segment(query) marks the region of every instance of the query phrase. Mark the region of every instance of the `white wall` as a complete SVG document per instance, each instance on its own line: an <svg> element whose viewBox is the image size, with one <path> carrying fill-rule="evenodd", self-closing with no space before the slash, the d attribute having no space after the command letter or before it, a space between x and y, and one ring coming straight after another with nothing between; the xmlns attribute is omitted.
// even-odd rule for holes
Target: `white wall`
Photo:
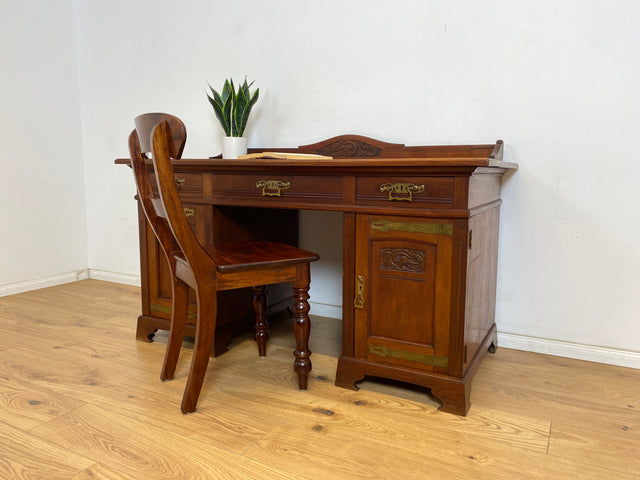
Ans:
<svg viewBox="0 0 640 480"><path fill-rule="evenodd" d="M17 0L0 0L0 136L2 173L0 179L0 285L5 293L12 293L19 284L32 288L74 279L88 267L88 254L78 88L72 0L25 2Z"/></svg>
<svg viewBox="0 0 640 480"><path fill-rule="evenodd" d="M639 220L640 194L635 184L640 168L637 153L640 101L640 3L630 0L592 1L437 0L329 0L318 2L294 0L248 1L95 0L75 2L84 166L87 190L89 265L92 269L132 276L138 275L137 231L132 179L127 168L113 166L113 158L127 156L126 141L135 115L148 111L167 111L182 117L190 131L185 156L199 157L218 154L220 130L203 93L207 80L219 87L227 76L254 78L262 93L248 128L250 145L291 146L313 142L341 133L358 133L388 141L410 144L491 143L501 137L506 143L505 160L520 163L520 169L504 181L497 317L502 339L533 349L535 341L568 345L578 344L625 350L640 366L640 283ZM315 233L324 214L303 215L302 236L330 260L314 271L312 295L317 302L338 305L340 300L339 243L332 243L330 232L323 240ZM332 228L339 228L339 219L329 218Z"/></svg>

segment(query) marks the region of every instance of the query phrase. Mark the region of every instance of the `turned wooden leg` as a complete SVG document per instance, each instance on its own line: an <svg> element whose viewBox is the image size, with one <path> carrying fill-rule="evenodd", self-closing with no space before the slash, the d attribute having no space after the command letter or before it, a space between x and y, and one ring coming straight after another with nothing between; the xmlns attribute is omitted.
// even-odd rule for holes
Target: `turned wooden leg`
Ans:
<svg viewBox="0 0 640 480"><path fill-rule="evenodd" d="M214 338L216 324L217 306L217 299L215 289L208 291L199 288L197 295L197 319L194 349L190 370L182 401L181 409L183 413L189 413L195 411L196 407L207 369Z"/></svg>
<svg viewBox="0 0 640 480"><path fill-rule="evenodd" d="M172 316L171 320L168 340L163 365L161 372L161 380L164 381L174 378L175 371L179 356L183 340L188 311L188 298L189 290L188 285L174 276L172 288Z"/></svg>
<svg viewBox="0 0 640 480"><path fill-rule="evenodd" d="M310 358L311 352L308 347L308 343L310 332L310 320L308 314L310 307L308 301L309 297L308 293L310 280L310 273L309 264L304 264L297 267L297 277L294 286L294 303L293 307L294 315L294 333L296 340L296 346L294 368L298 376L299 390L307 390L308 374L312 368Z"/></svg>
<svg viewBox="0 0 640 480"><path fill-rule="evenodd" d="M258 346L259 356L264 358L266 355L266 345L269 338L268 327L268 323L266 319L266 311L267 305L265 291L265 286L256 286L252 288L254 292L253 301L253 306L256 318L255 329L255 340Z"/></svg>

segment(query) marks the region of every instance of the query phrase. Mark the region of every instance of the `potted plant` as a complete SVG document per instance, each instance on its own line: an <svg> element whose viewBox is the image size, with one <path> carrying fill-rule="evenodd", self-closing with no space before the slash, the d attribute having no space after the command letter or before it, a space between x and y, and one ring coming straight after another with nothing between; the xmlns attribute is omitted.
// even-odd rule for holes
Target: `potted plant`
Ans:
<svg viewBox="0 0 640 480"><path fill-rule="evenodd" d="M207 94L208 99L226 135L222 143L222 158L234 158L247 153L247 139L243 136L251 110L259 98L259 88L251 96L250 89L254 82L248 84L245 76L244 83L236 89L232 79L226 79L221 93L219 93L209 85L212 95Z"/></svg>

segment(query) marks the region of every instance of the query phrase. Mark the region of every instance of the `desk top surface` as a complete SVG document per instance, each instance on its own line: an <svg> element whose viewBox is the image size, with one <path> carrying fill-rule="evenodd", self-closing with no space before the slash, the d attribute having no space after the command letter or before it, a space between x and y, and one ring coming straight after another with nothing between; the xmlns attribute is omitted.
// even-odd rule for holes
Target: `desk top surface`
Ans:
<svg viewBox="0 0 640 480"><path fill-rule="evenodd" d="M281 159L273 158L230 159L214 158L197 158L177 160L175 165L189 169L220 169L224 170L265 168L272 169L295 169L331 171L338 173L353 170L364 171L388 168L453 169L472 171L477 168L490 167L504 171L518 168L517 164L503 161L503 142L499 139L495 144L483 145L408 146L388 143L356 135L343 135L314 144L291 148L249 148L250 153L269 151L292 153L308 153L324 155L332 158ZM117 159L116 164L128 164L130 159Z"/></svg>

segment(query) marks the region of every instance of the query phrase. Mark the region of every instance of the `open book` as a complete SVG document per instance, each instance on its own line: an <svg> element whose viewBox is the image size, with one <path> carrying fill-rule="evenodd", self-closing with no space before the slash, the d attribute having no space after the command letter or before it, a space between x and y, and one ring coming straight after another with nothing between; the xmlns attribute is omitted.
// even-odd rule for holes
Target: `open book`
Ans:
<svg viewBox="0 0 640 480"><path fill-rule="evenodd" d="M258 152L260 153L255 153L243 155L238 157L238 159L284 159L288 160L305 159L331 159L334 157L315 154L297 153L275 152Z"/></svg>

